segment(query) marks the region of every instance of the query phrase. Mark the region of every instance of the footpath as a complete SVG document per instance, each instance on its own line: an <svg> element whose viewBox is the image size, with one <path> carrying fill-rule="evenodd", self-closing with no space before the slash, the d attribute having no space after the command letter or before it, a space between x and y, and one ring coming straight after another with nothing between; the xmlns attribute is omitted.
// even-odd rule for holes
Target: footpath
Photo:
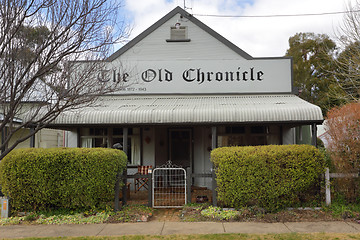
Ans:
<svg viewBox="0 0 360 240"><path fill-rule="evenodd" d="M254 233L258 234L275 233L313 233L317 232L326 233L360 233L360 224L354 222L342 221L320 222L297 222L275 223L243 222L187 222L152 221L148 222L130 223L108 224L70 225L22 225L0 226L0 239L7 238L45 237L68 237L91 236L109 236L132 235L159 235L182 234L211 234L234 233Z"/></svg>

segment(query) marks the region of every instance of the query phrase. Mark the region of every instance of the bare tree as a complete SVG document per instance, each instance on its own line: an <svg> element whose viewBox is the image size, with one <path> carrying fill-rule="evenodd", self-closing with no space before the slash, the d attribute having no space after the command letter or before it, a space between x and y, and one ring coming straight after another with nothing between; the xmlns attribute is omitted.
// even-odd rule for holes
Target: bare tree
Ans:
<svg viewBox="0 0 360 240"><path fill-rule="evenodd" d="M118 0L0 0L0 121L0 131L2 135L0 160L21 142L25 141L52 121L62 112L92 105L100 95L113 92L119 89L121 83L117 82L111 85L95 80L95 73L101 69L114 43L122 41L128 37L129 29L125 22L121 20L119 14L121 5ZM25 128L32 128L26 134L18 135L15 142L10 144L10 139ZM83 61L80 67L78 60Z"/></svg>
<svg viewBox="0 0 360 240"><path fill-rule="evenodd" d="M339 85L346 94L338 97L345 98L346 101L355 101L359 100L360 94L360 1L356 0L348 3L347 8L347 13L345 14L343 22L336 33L339 44L340 50L341 50L339 54L335 59L335 69L334 74L336 77Z"/></svg>

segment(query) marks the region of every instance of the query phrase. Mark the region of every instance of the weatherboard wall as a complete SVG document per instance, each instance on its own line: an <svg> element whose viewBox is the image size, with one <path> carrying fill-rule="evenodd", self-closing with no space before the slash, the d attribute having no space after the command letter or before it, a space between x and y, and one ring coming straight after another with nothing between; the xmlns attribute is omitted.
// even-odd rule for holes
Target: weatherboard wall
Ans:
<svg viewBox="0 0 360 240"><path fill-rule="evenodd" d="M172 18L144 38L134 46L121 55L114 63L124 64L122 62L130 60L138 60L138 59L151 61L156 60L160 60L164 61L180 59L245 59L238 54L193 23L185 18L181 21L180 14L178 14ZM170 28L173 27L179 19L182 26L187 26L189 42L166 42L167 39L170 39Z"/></svg>

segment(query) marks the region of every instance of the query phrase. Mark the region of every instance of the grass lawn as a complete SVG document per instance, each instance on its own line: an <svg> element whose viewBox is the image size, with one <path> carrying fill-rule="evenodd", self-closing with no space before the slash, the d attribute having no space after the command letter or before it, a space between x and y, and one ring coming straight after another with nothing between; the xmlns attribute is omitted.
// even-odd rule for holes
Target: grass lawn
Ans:
<svg viewBox="0 0 360 240"><path fill-rule="evenodd" d="M347 240L360 239L360 234L341 234L323 233L305 234L291 233L289 234L217 234L195 235L168 235L164 236L156 235L121 236L115 237L79 237L39 238L23 238L26 239L51 239L74 240L86 240L90 239L99 240L149 240L155 239L166 240L230 240L234 239L247 240Z"/></svg>

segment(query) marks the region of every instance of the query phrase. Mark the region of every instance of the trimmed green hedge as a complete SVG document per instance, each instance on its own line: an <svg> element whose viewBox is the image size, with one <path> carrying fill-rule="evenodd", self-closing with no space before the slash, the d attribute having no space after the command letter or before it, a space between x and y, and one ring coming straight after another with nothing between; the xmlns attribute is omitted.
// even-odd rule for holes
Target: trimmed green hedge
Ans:
<svg viewBox="0 0 360 240"><path fill-rule="evenodd" d="M318 183L320 174L324 173L324 156L319 150L312 146L308 145L268 145L270 146L228 147L220 148L216 149L211 152L211 159L214 163L217 171L218 199L225 205L238 208L256 205L272 211L289 206L294 206L300 202L299 196L313 187Z"/></svg>
<svg viewBox="0 0 360 240"><path fill-rule="evenodd" d="M121 173L126 169L127 157L125 153L119 150L100 148L66 148L38 149L32 148L30 149L20 149L10 152L0 163L0 183L3 193L12 198L12 206L17 210L38 210L60 208L74 209L79 208L98 208L103 206L110 201L114 201L114 189L117 173Z"/></svg>

